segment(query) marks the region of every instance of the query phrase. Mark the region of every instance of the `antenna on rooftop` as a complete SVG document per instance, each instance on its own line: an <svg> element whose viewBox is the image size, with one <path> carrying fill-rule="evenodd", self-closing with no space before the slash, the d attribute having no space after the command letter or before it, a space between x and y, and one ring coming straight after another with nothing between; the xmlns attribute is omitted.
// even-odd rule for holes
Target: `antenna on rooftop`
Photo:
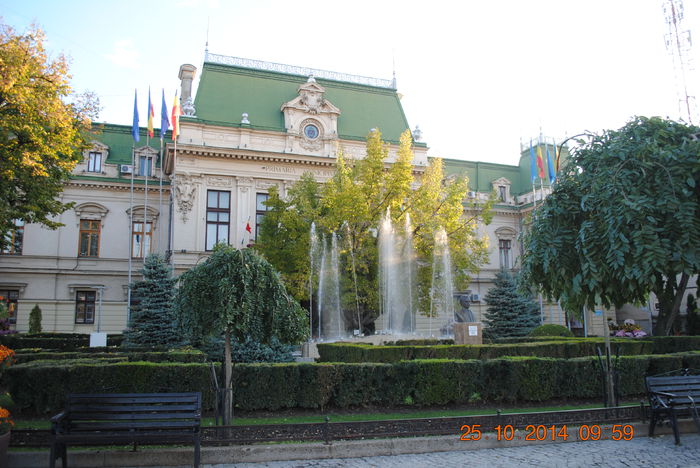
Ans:
<svg viewBox="0 0 700 468"><path fill-rule="evenodd" d="M210 18L208 15L207 20L206 38L205 47L205 57L208 53L208 48L209 30L209 26Z"/></svg>
<svg viewBox="0 0 700 468"><path fill-rule="evenodd" d="M397 89L396 75L395 60L395 49L392 49L392 88Z"/></svg>
<svg viewBox="0 0 700 468"><path fill-rule="evenodd" d="M696 97L692 92L691 85L694 81L691 76L694 69L692 61L692 41L691 32L686 26L684 19L684 9L683 0L664 0L663 7L664 15L668 30L664 38L667 51L672 59L676 84L676 91L678 95L679 109L681 118L687 119L688 124L692 124L697 115Z"/></svg>

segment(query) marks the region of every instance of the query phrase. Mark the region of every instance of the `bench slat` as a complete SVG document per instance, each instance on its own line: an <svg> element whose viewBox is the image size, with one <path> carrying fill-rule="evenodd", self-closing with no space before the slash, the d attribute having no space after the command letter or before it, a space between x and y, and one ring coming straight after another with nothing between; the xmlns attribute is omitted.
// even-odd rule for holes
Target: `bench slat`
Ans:
<svg viewBox="0 0 700 468"><path fill-rule="evenodd" d="M91 403L89 404L80 404L70 405L69 408L70 413L90 411L115 412L126 411L132 411L147 412L145 411L158 412L185 411L194 412L199 410L200 406L196 404L183 404L161 405L153 405L149 404L145 405L110 405Z"/></svg>
<svg viewBox="0 0 700 468"><path fill-rule="evenodd" d="M121 431L128 430L157 429L166 430L171 428L175 430L186 428L197 428L200 424L196 421L169 421L164 423L144 421L112 421L108 422L95 421L91 422L72 422L69 427L69 432L82 431Z"/></svg>
<svg viewBox="0 0 700 468"><path fill-rule="evenodd" d="M150 413L118 413L88 412L84 413L71 413L71 421L92 420L154 420L152 421L161 420L165 422L172 420L194 420L198 421L201 419L200 415L193 413L160 413L156 414Z"/></svg>

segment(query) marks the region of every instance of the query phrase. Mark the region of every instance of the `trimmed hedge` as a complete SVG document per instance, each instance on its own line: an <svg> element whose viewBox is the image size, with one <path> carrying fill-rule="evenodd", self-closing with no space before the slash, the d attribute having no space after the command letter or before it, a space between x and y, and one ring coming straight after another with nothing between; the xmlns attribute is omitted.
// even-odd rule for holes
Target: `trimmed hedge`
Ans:
<svg viewBox="0 0 700 468"><path fill-rule="evenodd" d="M86 393L107 392L111 393L172 392L201 391L203 395L203 404L205 408L213 408L213 399L210 382L210 368L208 364L200 363L169 363L123 362L111 363L99 361L86 362L35 361L30 363L14 365L6 370L3 378L18 410L41 414L51 412L56 412L63 408L66 396L70 393Z"/></svg>
<svg viewBox="0 0 700 468"><path fill-rule="evenodd" d="M114 360L134 362L138 361L157 362L205 362L207 356L199 350L193 351L171 351L167 352L151 351L136 352L132 351L94 352L16 352L15 357L18 364L31 362L36 360L49 361L57 361L81 359L110 360Z"/></svg>
<svg viewBox="0 0 700 468"><path fill-rule="evenodd" d="M86 334L68 333L39 333L35 334L17 333L16 334L0 335L0 344L4 345L12 349L27 348L41 348L47 350L52 350L73 351L79 348L89 346L90 335ZM123 339L122 335L107 335L107 342L108 346L119 346Z"/></svg>
<svg viewBox="0 0 700 468"><path fill-rule="evenodd" d="M478 359L483 360L509 356L527 356L547 358L572 358L598 355L595 348L603 346L603 339L593 339L572 341L546 341L542 342L486 345L447 345L425 346L374 346L369 344L330 343L317 345L321 362L382 362L386 363L417 359ZM614 354L618 348L621 355L653 354L653 342L644 340L615 339L612 346Z"/></svg>
<svg viewBox="0 0 700 468"><path fill-rule="evenodd" d="M361 406L394 406L407 404L428 405L461 404L477 401L488 402L536 402L554 399L579 399L602 398L602 378L597 360L593 357L565 359L526 357L514 357L485 360L411 360L391 364L379 363L319 363L239 364L234 367L234 400L237 407L246 410L275 410L283 408L343 408ZM155 363L131 362L64 365L41 365L37 362L11 366L4 376L19 410L37 413L53 412L62 408L65 396L72 392L125 392L202 391L204 398L204 409L211 409L213 405L209 365L202 363ZM645 394L643 376L686 367L700 368L700 351L670 355L623 356L619 361L621 396L627 397Z"/></svg>
<svg viewBox="0 0 700 468"><path fill-rule="evenodd" d="M417 359L491 359L508 356L529 356L547 358L573 358L597 355L597 348L604 346L604 338L554 338L531 338L526 342L501 343L489 345L445 345L423 346L375 346L370 344L341 342L335 343L321 343L317 345L321 362L345 362L349 363L376 362L386 363ZM677 337L651 337L647 339L611 338L612 354L628 355L663 354L700 350L700 336L681 336Z"/></svg>

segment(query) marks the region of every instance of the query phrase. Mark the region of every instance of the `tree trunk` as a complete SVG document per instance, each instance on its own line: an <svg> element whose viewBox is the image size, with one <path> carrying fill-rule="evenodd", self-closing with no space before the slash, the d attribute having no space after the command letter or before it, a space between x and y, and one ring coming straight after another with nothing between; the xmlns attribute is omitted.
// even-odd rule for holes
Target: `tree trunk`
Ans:
<svg viewBox="0 0 700 468"><path fill-rule="evenodd" d="M656 326L654 328L654 335L661 336L666 336L670 334L673 324L679 313L682 300L684 296L689 279L688 273L682 273L678 286L673 290L671 284L676 283L670 279L667 279L666 291L660 291L656 292L660 305Z"/></svg>
<svg viewBox="0 0 700 468"><path fill-rule="evenodd" d="M232 415L232 355L231 338L230 334L227 330L225 333L225 340L224 359L225 357L224 370L224 407L223 424L226 426L231 425Z"/></svg>

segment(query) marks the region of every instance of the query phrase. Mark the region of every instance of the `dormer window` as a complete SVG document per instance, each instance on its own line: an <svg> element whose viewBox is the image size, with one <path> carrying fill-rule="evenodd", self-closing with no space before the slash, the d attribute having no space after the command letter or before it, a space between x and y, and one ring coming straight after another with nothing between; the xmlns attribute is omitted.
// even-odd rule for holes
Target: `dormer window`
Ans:
<svg viewBox="0 0 700 468"><path fill-rule="evenodd" d="M88 157L87 171L90 172L100 173L102 170L102 152L96 151L90 151Z"/></svg>
<svg viewBox="0 0 700 468"><path fill-rule="evenodd" d="M150 177L152 175L153 157L149 156L140 156L139 159L138 171L138 175Z"/></svg>
<svg viewBox="0 0 700 468"><path fill-rule="evenodd" d="M507 178L502 177L498 179L491 182L493 190L498 198L499 202L508 204L512 202L510 190L511 188L511 183Z"/></svg>

